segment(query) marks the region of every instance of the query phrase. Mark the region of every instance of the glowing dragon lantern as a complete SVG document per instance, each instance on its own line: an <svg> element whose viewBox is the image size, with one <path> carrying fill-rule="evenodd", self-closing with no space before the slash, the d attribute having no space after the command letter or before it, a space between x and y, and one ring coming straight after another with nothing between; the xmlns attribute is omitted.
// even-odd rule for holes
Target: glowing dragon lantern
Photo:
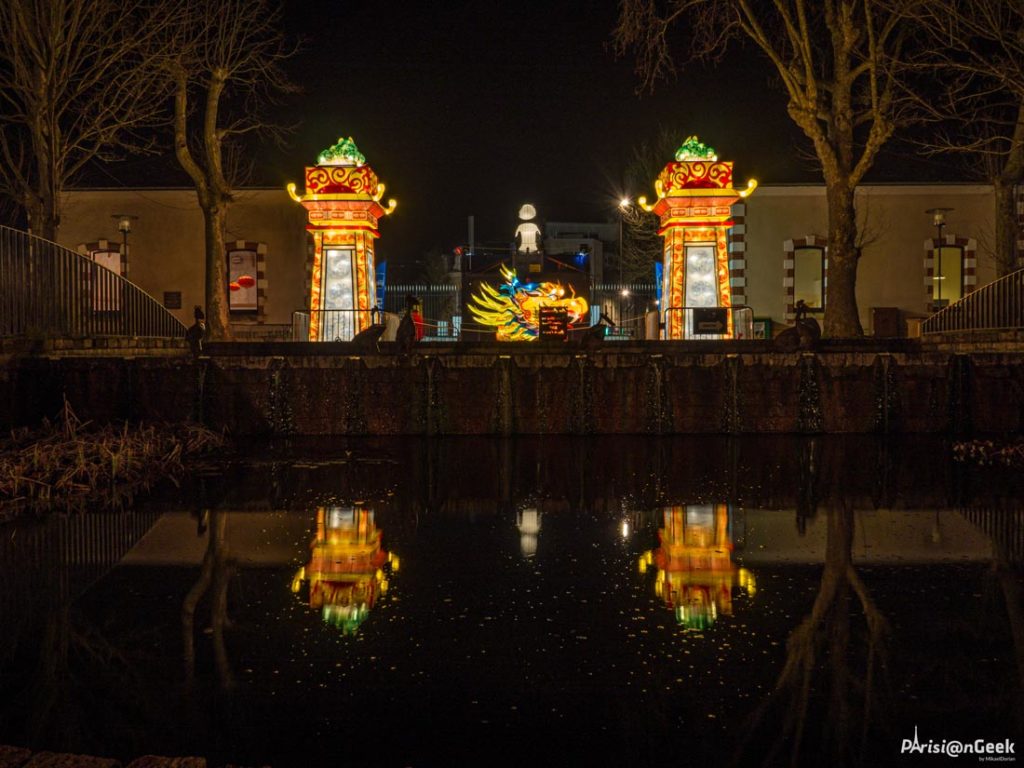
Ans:
<svg viewBox="0 0 1024 768"><path fill-rule="evenodd" d="M309 223L306 228L313 235L314 245L310 289L309 341L348 340L371 324L372 311L376 305L375 264L373 242L379 236L378 221L393 212L398 203L389 199L386 209L381 203L385 188L352 139L348 138L321 152L315 166L305 168L305 194L297 195L295 183L287 186L290 197L307 209Z"/></svg>
<svg viewBox="0 0 1024 768"><path fill-rule="evenodd" d="M542 308L564 310L569 329L585 322L589 308L586 299L576 294L571 284L568 290L558 281L520 282L517 272L502 265L500 271L505 282L496 288L487 283L482 283L478 294L472 296L468 306L475 320L482 325L496 328L497 341L536 341L540 335L540 317Z"/></svg>
<svg viewBox="0 0 1024 768"><path fill-rule="evenodd" d="M732 307L729 260L729 228L733 226L732 205L753 192L757 184L752 179L745 190L739 191L732 188L733 163L718 160L714 150L691 136L678 148L674 161L667 164L655 182L658 199L651 206L643 196L638 201L643 209L660 217L659 234L664 237L662 308L666 339L681 339L690 336L693 330L685 308ZM729 312L727 333L732 334L732 320Z"/></svg>

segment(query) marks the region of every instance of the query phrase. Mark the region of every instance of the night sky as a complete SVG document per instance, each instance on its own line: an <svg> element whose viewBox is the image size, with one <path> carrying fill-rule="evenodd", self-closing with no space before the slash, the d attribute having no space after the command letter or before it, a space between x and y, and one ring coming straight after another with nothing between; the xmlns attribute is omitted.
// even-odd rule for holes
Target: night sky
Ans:
<svg viewBox="0 0 1024 768"><path fill-rule="evenodd" d="M341 136L351 136L400 206L382 225L378 252L403 279L416 277L415 263L433 246L448 251L467 240L467 216L475 215L477 244L507 244L513 237L519 205L533 202L540 221L616 221L615 205L621 194L652 196L652 188L624 189L623 171L636 145L655 141L662 126L677 132L679 141L694 133L734 164L738 184L752 177L765 184L821 181L805 140L786 115L784 97L767 61L750 47L734 46L720 64L692 65L651 93L638 94L633 58L616 60L609 46L618 11L616 1L515 3L481 0L408 5L327 0L283 0L286 34L304 39L303 51L287 64L302 92L278 107L283 120L297 124L283 148L269 145L258 148L256 184L276 186L302 181L303 167ZM906 150L894 145L871 178L910 181L933 175ZM166 165L162 177L186 183L178 170Z"/></svg>
<svg viewBox="0 0 1024 768"><path fill-rule="evenodd" d="M583 3L561 0L535 5L484 0L403 6L322 1L286 4L288 32L306 37L305 51L290 66L305 93L292 100L300 127L268 169L268 182L301 181L302 168L339 137L351 135L400 205L394 215L382 223L379 252L393 263L411 263L434 245L447 250L466 239L466 216L476 215L476 241L498 244L512 239L519 205L532 201L543 221L603 221L615 216L614 205L622 192L652 195L652 190L623 190L623 167L636 144L656 138L660 124L699 136L736 164L737 180L815 180L814 168L794 155L795 134L778 93L771 89L762 60L740 51L720 67L690 71L640 97L632 60L616 60L608 46L617 15L616 2Z"/></svg>

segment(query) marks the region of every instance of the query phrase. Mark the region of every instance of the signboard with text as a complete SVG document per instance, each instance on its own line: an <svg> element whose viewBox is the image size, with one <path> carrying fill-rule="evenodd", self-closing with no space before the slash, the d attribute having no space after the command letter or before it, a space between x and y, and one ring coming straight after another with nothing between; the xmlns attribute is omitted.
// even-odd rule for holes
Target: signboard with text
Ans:
<svg viewBox="0 0 1024 768"><path fill-rule="evenodd" d="M724 334L728 331L728 308L693 308L693 335L701 335Z"/></svg>
<svg viewBox="0 0 1024 768"><path fill-rule="evenodd" d="M555 339L565 341L568 337L569 319L567 309L560 307L541 307L539 311L539 335L541 340Z"/></svg>

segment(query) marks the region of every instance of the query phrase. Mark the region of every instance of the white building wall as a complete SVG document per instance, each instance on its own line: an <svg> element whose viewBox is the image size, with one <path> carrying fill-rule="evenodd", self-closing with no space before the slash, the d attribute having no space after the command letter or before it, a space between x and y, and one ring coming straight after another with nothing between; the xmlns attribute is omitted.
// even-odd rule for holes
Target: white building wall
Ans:
<svg viewBox="0 0 1024 768"><path fill-rule="evenodd" d="M909 314L926 314L925 242L936 235L926 208L949 207L944 235L977 240L977 285L982 286L996 277L991 248L994 238L992 187L980 185L871 185L858 190L857 207L863 233L863 247L856 293L863 327L870 332L873 307L897 307ZM82 244L104 240L121 243L113 213L137 215L129 239L129 278L160 301L164 291L182 291L182 308L174 313L189 325L193 305L203 304L203 223L193 190L166 190L78 190L67 194L59 241L73 250ZM824 186L761 186L747 199L744 226L746 302L758 317L770 317L777 323L786 323L786 291L784 285L784 245L787 240L827 236L827 212ZM227 239L267 243L265 323L288 324L293 310L305 308L307 242L305 212L281 189L243 189L229 213ZM615 242L618 224L547 223L545 247L550 254L574 253L583 242L591 246L591 266L596 279L614 279L614 275L602 274L604 244Z"/></svg>
<svg viewBox="0 0 1024 768"><path fill-rule="evenodd" d="M897 307L910 314L927 313L923 265L926 240L936 235L927 208L950 207L944 233L978 240L978 286L992 281L996 274L990 249L994 230L994 206L991 187L980 185L876 185L859 187L856 202L863 246L858 272L857 297L862 326L869 332L873 307ZM761 186L746 201L746 298L756 317L770 317L776 322L785 322L786 294L784 283L784 242L813 235L824 239L827 235L827 209L824 186Z"/></svg>

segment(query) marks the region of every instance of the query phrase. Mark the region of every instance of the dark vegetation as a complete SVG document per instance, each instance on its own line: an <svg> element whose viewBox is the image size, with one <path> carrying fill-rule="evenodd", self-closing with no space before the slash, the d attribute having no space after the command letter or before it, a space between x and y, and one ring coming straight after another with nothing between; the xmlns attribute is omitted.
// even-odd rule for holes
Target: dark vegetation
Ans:
<svg viewBox="0 0 1024 768"><path fill-rule="evenodd" d="M177 482L185 470L187 459L224 447L224 435L191 423L99 425L81 421L66 401L58 419L44 421L40 428L18 428L0 441L0 520L25 512L78 511L94 506L117 508L129 505L137 494L146 491L162 480Z"/></svg>

